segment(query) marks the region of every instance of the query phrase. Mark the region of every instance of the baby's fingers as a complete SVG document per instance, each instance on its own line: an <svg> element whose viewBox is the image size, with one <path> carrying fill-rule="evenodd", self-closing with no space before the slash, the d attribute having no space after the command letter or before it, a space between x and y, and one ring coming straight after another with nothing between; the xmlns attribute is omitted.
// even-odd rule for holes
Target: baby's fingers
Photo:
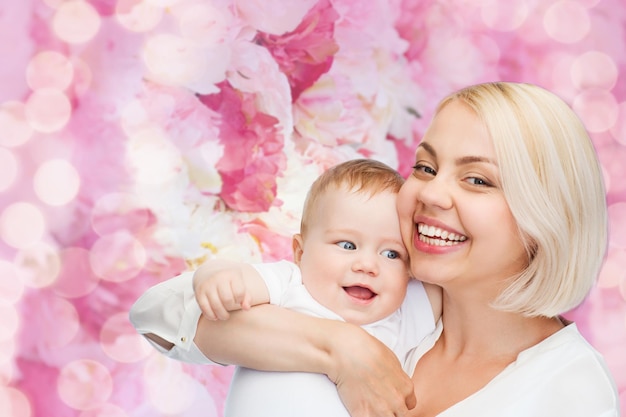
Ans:
<svg viewBox="0 0 626 417"><path fill-rule="evenodd" d="M235 280L231 282L232 304L230 311L238 309L248 310L251 306L251 297L247 289L242 280Z"/></svg>
<svg viewBox="0 0 626 417"><path fill-rule="evenodd" d="M210 294L210 301L213 311L215 315L218 320L227 320L230 316L229 312L235 310L240 309L235 305L234 298L235 298L230 288L228 287L224 287L222 288L218 288L218 291Z"/></svg>
<svg viewBox="0 0 626 417"><path fill-rule="evenodd" d="M212 320L225 320L229 318L229 314L227 309L223 304L219 295L216 291L215 293L208 293L198 297L197 298L198 303L203 314L207 319Z"/></svg>

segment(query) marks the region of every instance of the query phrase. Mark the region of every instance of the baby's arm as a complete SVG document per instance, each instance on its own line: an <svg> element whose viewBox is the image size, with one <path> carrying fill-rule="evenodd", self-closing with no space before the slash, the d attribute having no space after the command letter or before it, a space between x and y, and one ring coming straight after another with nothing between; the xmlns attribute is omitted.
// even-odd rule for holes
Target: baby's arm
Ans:
<svg viewBox="0 0 626 417"><path fill-rule="evenodd" d="M250 264L225 260L211 260L203 264L194 272L193 285L196 299L205 317L210 320L225 320L229 318L229 312L242 309L247 311L252 306L269 302L269 292L261 275Z"/></svg>

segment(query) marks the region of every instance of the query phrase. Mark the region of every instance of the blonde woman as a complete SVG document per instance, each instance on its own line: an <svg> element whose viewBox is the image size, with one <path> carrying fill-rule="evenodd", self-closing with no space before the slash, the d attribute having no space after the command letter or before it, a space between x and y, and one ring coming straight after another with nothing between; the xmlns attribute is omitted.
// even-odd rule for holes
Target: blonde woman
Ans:
<svg viewBox="0 0 626 417"><path fill-rule="evenodd" d="M397 196L402 236L410 257L410 270L415 278L443 289L443 313L434 332L416 345L404 362L405 375L389 350L358 327L349 324L307 317L272 306L263 306L222 321L199 320L194 344L207 356L218 362L242 364L260 369L308 371L325 374L336 383L344 403L353 416L495 416L620 416L617 389L602 357L561 314L580 304L596 280L607 245L607 215L601 170L589 136L575 113L557 96L535 85L499 82L470 86L443 99L417 150L415 167ZM259 354L270 349L275 355Z"/></svg>

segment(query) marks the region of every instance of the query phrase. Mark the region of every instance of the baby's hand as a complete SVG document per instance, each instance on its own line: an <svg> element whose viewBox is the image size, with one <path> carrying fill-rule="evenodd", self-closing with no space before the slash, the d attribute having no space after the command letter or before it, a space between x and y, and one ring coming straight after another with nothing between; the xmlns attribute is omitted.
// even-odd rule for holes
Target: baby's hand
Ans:
<svg viewBox="0 0 626 417"><path fill-rule="evenodd" d="M236 267L205 272L195 271L193 282L194 290L196 299L205 317L212 320L225 320L229 318L229 312L240 309L247 310L251 307L251 296L246 285L241 269Z"/></svg>

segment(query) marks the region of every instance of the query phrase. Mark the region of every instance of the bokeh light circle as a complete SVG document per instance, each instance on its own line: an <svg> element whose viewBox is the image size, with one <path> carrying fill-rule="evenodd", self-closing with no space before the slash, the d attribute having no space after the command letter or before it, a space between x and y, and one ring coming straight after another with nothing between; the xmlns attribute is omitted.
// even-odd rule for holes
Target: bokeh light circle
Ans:
<svg viewBox="0 0 626 417"><path fill-rule="evenodd" d="M626 146L626 101L619 104L619 114L617 122L610 128L610 132L612 136L616 141L622 145Z"/></svg>
<svg viewBox="0 0 626 417"><path fill-rule="evenodd" d="M11 366L16 354L17 346L17 338L15 334L6 332L8 333L0 338L0 369ZM3 320L0 320L0 324L2 324ZM0 311L4 309L2 308Z"/></svg>
<svg viewBox="0 0 626 417"><path fill-rule="evenodd" d="M572 108L582 120L587 130L594 133L606 131L615 125L618 119L619 113L619 106L614 96L609 92L601 90L586 90L576 96L572 104Z"/></svg>
<svg viewBox="0 0 626 417"><path fill-rule="evenodd" d="M609 288L618 287L622 280L626 279L626 249L609 249L606 259L602 267L598 280L598 286L602 288Z"/></svg>
<svg viewBox="0 0 626 417"><path fill-rule="evenodd" d="M115 282L122 282L130 279L136 276L142 269L146 262L147 256L143 245L129 233L125 230L121 230L108 235L104 235L97 240L92 247L89 256L90 264L94 272L100 277L105 280Z"/></svg>
<svg viewBox="0 0 626 417"><path fill-rule="evenodd" d="M173 179L183 169L183 161L179 150L165 135L163 131L157 128L145 128L134 134L129 140L129 147L127 152L127 156L133 169L136 181L143 184L150 185L160 185Z"/></svg>
<svg viewBox="0 0 626 417"><path fill-rule="evenodd" d="M13 152L5 148L0 148L0 192L3 192L7 190L14 184L17 177L18 177L19 167L18 160Z"/></svg>
<svg viewBox="0 0 626 417"><path fill-rule="evenodd" d="M50 88L60 90L64 90L70 85L73 78L74 71L73 66L69 59L64 55L55 51L42 51L33 57L28 64L26 71L26 78L28 86L33 90L45 88Z"/></svg>
<svg viewBox="0 0 626 417"><path fill-rule="evenodd" d="M43 288L49 286L55 282L61 269L61 262L59 254L52 246L42 242L37 242L36 244L21 250L17 253L14 259L14 264L23 280L25 285L32 288Z"/></svg>
<svg viewBox="0 0 626 417"><path fill-rule="evenodd" d="M62 368L57 381L57 388L59 396L64 403L73 408L79 410L87 410L102 406L108 400L111 395L113 387L113 381L110 373L106 367L97 361L86 359L81 359L70 363Z"/></svg>
<svg viewBox="0 0 626 417"><path fill-rule="evenodd" d="M46 231L46 226L43 214L38 207L30 203L24 202L16 202L5 208L0 215L0 236L6 244L14 248L20 249L25 248L34 244L41 239Z"/></svg>
<svg viewBox="0 0 626 417"><path fill-rule="evenodd" d="M6 386L0 386L0 415L4 417L32 417L32 408L28 399L24 393L16 388Z"/></svg>
<svg viewBox="0 0 626 417"><path fill-rule="evenodd" d="M0 137L0 145L8 147L17 147L27 142L33 134L33 130L26 118L25 104L17 101L8 101L0 104L0 132L4 132Z"/></svg>
<svg viewBox="0 0 626 417"><path fill-rule="evenodd" d="M45 298L41 297L38 304L32 307L36 311L28 312L41 321L43 325L39 325L38 345L46 349L58 349L66 346L75 339L80 329L79 313L72 303L65 299L54 295Z"/></svg>
<svg viewBox="0 0 626 417"><path fill-rule="evenodd" d="M17 311L14 305L8 304L4 304L0 303L0 328L3 330L0 333L0 340L15 341L17 332L20 327L20 323L21 321Z"/></svg>
<svg viewBox="0 0 626 417"><path fill-rule="evenodd" d="M0 304L16 304L21 298L24 291L24 285L23 278L14 264L0 259Z"/></svg>
<svg viewBox="0 0 626 417"><path fill-rule="evenodd" d="M80 247L71 247L63 249L60 253L61 268L57 279L54 284L54 289L56 293L66 298L76 298L84 296L91 293L99 284L99 278L94 272L91 267L89 259L89 251Z"/></svg>
<svg viewBox="0 0 626 417"><path fill-rule="evenodd" d="M134 32L146 32L152 29L161 21L163 14L163 8L154 6L142 0L118 0L115 11L117 21L125 28Z"/></svg>
<svg viewBox="0 0 626 417"><path fill-rule="evenodd" d="M81 412L80 417L129 417L129 415L121 408L115 405L108 403L106 403L98 407Z"/></svg>
<svg viewBox="0 0 626 417"><path fill-rule="evenodd" d="M499 31L512 31L518 29L524 22L528 16L529 8L527 0L510 0L506 2L491 0L483 3L481 9L481 17L486 26Z"/></svg>
<svg viewBox="0 0 626 417"><path fill-rule="evenodd" d="M70 162L62 159L53 159L45 162L39 166L34 176L33 184L35 193L41 201L52 206L61 206L67 204L73 200L78 193L80 186L80 175Z"/></svg>
<svg viewBox="0 0 626 417"><path fill-rule="evenodd" d="M602 0L578 0L578 4L579 3L583 6L588 9L590 9L596 6Z"/></svg>
<svg viewBox="0 0 626 417"><path fill-rule="evenodd" d="M181 414L190 407L193 402L195 394L194 389L194 383L190 376L182 371L181 363L173 361L162 355L152 355L146 362L144 370L143 380L144 386L147 391L147 396L154 408L165 414L172 415Z"/></svg>
<svg viewBox="0 0 626 417"><path fill-rule="evenodd" d="M150 211L140 201L138 197L132 194L124 193L111 193L105 195L97 200L93 207L91 215L91 222L93 230L101 236L122 230L126 230L131 233L136 233L145 229L148 225L151 215Z"/></svg>
<svg viewBox="0 0 626 417"><path fill-rule="evenodd" d="M572 65L571 72L572 83L581 90L593 88L605 90L610 90L615 86L618 76L618 69L614 60L608 55L600 51L589 51L582 54L575 59Z"/></svg>
<svg viewBox="0 0 626 417"><path fill-rule="evenodd" d="M537 76L538 84L551 85L551 91L558 95L565 100L569 102L580 92L573 84L570 77L564 77L563 74L570 71L575 56L565 52L560 51L558 52L553 52L544 56L538 64Z"/></svg>
<svg viewBox="0 0 626 417"><path fill-rule="evenodd" d="M566 0L562 0L554 3L546 10L543 21L544 29L549 36L556 41L569 44L574 43L579 41L589 34L591 25L589 15L586 8L577 2Z"/></svg>
<svg viewBox="0 0 626 417"><path fill-rule="evenodd" d="M609 229L613 231L622 231L626 230L626 202L620 202L609 205L608 209L609 219ZM611 246L617 248L626 249L626 233L612 233L609 237Z"/></svg>
<svg viewBox="0 0 626 417"><path fill-rule="evenodd" d="M68 0L42 0L45 4L51 8L56 10L61 4L67 1Z"/></svg>
<svg viewBox="0 0 626 417"><path fill-rule="evenodd" d="M137 362L144 359L153 353L154 349L136 330L129 321L127 311L110 316L102 326L100 334L100 342L104 352L115 361L125 363L130 363Z"/></svg>
<svg viewBox="0 0 626 417"><path fill-rule="evenodd" d="M101 24L101 20L100 16L94 7L86 1L80 0L70 0L59 5L52 20L52 27L54 32L59 39L71 44L81 44L90 41L99 31Z"/></svg>
<svg viewBox="0 0 626 417"><path fill-rule="evenodd" d="M17 332L21 322L15 309L15 307L7 305L0 304L0 313L7 315L5 316L0 316L0 328L4 330L0 334L0 368L10 366L14 359L17 348L18 337Z"/></svg>
<svg viewBox="0 0 626 417"><path fill-rule="evenodd" d="M3 330L0 334L0 370L10 367L14 360L17 349L18 336L16 333L16 329L11 328L4 332L4 328L0 326ZM0 325L4 326L5 324L12 327L19 325L19 320L17 316L17 312L12 312L8 318L0 317ZM5 313L8 309L6 305L0 305L0 313ZM9 307L13 310L16 310L12 307Z"/></svg>
<svg viewBox="0 0 626 417"><path fill-rule="evenodd" d="M72 106L67 96L62 92L56 89L45 88L34 91L27 100L25 106L25 114L29 124L34 130L45 133L51 133L61 130L67 123L70 119L72 112Z"/></svg>

